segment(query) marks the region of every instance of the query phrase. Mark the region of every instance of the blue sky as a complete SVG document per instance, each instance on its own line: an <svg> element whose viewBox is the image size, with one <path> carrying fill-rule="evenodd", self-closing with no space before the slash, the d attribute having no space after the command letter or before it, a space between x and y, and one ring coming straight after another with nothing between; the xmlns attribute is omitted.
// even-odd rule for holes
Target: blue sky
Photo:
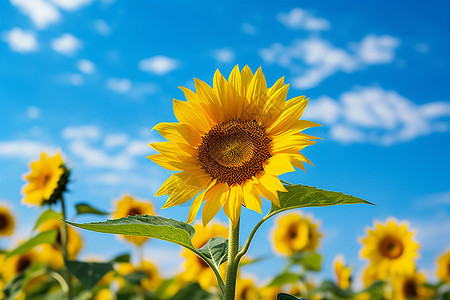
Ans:
<svg viewBox="0 0 450 300"><path fill-rule="evenodd" d="M147 144L162 138L150 128L162 121L175 121L171 98L184 99L179 86L193 87L194 76L211 84L214 71L218 68L227 77L234 65L249 65L254 71L261 65L270 85L283 75L291 85L289 96L307 95L311 100L304 117L325 125L308 133L325 138L303 152L316 166L282 176L285 180L353 194L375 203L375 207L362 205L307 209L320 222L324 237L320 251L326 257L322 276L331 277L331 262L336 254L342 253L357 273L365 264L358 259L359 239L375 219L383 221L390 217L409 221L421 246L421 257L417 266L433 276L435 257L450 245L449 129L450 113L450 65L449 52L450 5L444 0L425 6L413 1L347 1L257 2L229 1L165 2L105 0L12 0L0 2L0 199L13 207L19 222L17 235L12 241L2 240L0 246L11 246L28 232L39 210L20 206L21 175L28 170L28 161L39 156L40 151L60 149L74 172L68 202L87 201L100 208L112 210L112 202L125 192L153 202L160 215L186 220L188 205L160 211L166 198L154 198L154 192L167 176L166 171L144 158L152 152ZM81 256L110 257L129 248L112 236L83 232L85 243ZM146 256L159 264L166 275L176 270L181 259L174 259L180 249L163 242L151 241L145 248ZM274 257L244 270L263 280L281 269L281 258ZM269 221L258 233L249 254L255 256L270 254L268 237L273 223ZM244 211L241 235L245 237L260 217L252 212ZM101 220L91 216L83 216L76 221ZM218 220L225 223L226 217L219 213Z"/></svg>

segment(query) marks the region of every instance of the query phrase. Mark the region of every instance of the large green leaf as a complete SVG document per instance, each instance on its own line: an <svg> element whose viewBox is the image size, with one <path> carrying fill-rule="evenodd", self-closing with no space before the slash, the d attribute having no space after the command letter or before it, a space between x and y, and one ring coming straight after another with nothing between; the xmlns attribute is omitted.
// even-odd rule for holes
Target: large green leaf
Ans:
<svg viewBox="0 0 450 300"><path fill-rule="evenodd" d="M138 272L131 273L124 276L124 279L133 285L139 285L141 284L141 280L147 277L147 275L145 272L141 271L136 271Z"/></svg>
<svg viewBox="0 0 450 300"><path fill-rule="evenodd" d="M355 297L356 293L350 290L344 290L340 288L333 282L328 280L324 280L319 287L315 288L312 293L317 292L329 292L331 293L335 296L339 298L349 299Z"/></svg>
<svg viewBox="0 0 450 300"><path fill-rule="evenodd" d="M174 296L169 299L172 300L184 300L189 299L202 300L206 300L215 299L217 298L213 295L203 290L198 283L193 283L178 291Z"/></svg>
<svg viewBox="0 0 450 300"><path fill-rule="evenodd" d="M278 286L282 286L286 284L294 283L298 282L300 278L298 274L286 272L279 275L272 279L272 280L268 285L269 287Z"/></svg>
<svg viewBox="0 0 450 300"><path fill-rule="evenodd" d="M130 259L131 257L129 253L125 253L117 256L110 260L109 262L114 263L126 263L130 262Z"/></svg>
<svg viewBox="0 0 450 300"><path fill-rule="evenodd" d="M15 255L19 255L24 253L28 251L34 247L41 244L53 244L55 241L58 234L58 230L48 230L50 231L45 231L38 234L22 244L7 254L6 257L7 258Z"/></svg>
<svg viewBox="0 0 450 300"><path fill-rule="evenodd" d="M291 209L305 207L311 207L326 206L346 204L359 204L363 203L368 204L372 204L372 203L356 197L338 192L331 191L327 191L313 187L302 185L284 185L287 191L288 192L279 192L280 208L273 204L269 213L279 212Z"/></svg>
<svg viewBox="0 0 450 300"><path fill-rule="evenodd" d="M66 265L69 270L73 275L79 279L81 283L85 288L89 290L93 288L104 275L113 269L112 263L86 262L67 260Z"/></svg>
<svg viewBox="0 0 450 300"><path fill-rule="evenodd" d="M294 296L290 295L286 293L281 293L277 294L277 300L307 300L303 298L298 298Z"/></svg>
<svg viewBox="0 0 450 300"><path fill-rule="evenodd" d="M195 249L192 244L191 239L195 232L195 229L191 226L183 222L158 216L140 215L128 216L127 218L123 218L98 222L79 224L66 221L69 224L81 228L97 232L146 237L155 238L175 243L190 249Z"/></svg>
<svg viewBox="0 0 450 300"><path fill-rule="evenodd" d="M305 270L316 271L320 271L321 267L322 258L321 255L315 252L299 252L290 256L289 259L292 263L302 265Z"/></svg>
<svg viewBox="0 0 450 300"><path fill-rule="evenodd" d="M220 236L218 236L218 237L210 239L200 250L199 248L199 252L203 254L208 258L212 260L217 269L219 269L219 266L227 260L228 248L228 239L226 239Z"/></svg>
<svg viewBox="0 0 450 300"><path fill-rule="evenodd" d="M48 209L41 214L35 224L34 230L36 230L41 224L50 219L58 219L62 217L62 213L58 213L50 209Z"/></svg>
<svg viewBox="0 0 450 300"><path fill-rule="evenodd" d="M110 213L105 212L91 206L90 204L86 203L79 203L75 205L75 206L77 213L77 215L84 214L90 214L103 215L107 215Z"/></svg>

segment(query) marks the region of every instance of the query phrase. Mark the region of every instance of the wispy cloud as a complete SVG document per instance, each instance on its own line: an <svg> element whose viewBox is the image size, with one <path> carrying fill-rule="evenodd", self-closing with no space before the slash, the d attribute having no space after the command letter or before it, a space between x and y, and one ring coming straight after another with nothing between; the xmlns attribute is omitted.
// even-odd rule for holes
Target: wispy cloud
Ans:
<svg viewBox="0 0 450 300"><path fill-rule="evenodd" d="M301 89L306 89L315 87L328 77L338 72L343 72L350 73L369 65L391 63L395 57L395 50L400 44L399 40L393 37L385 35L381 36L368 35L359 43L352 43L348 49L343 49L335 46L328 42L317 37L313 37L306 39L295 39L290 46L285 46L279 43L272 44L269 48L260 49L259 53L266 64L276 64L290 70L293 75L293 87Z"/></svg>
<svg viewBox="0 0 450 300"><path fill-rule="evenodd" d="M159 88L153 83L141 83L143 82L133 83L129 78L109 78L106 84L108 89L120 94L127 95L133 99L141 99L148 95L154 94Z"/></svg>
<svg viewBox="0 0 450 300"><path fill-rule="evenodd" d="M442 207L442 208L446 208L446 207L450 208L450 190L445 192L432 194L426 197L420 199L414 202L414 208L422 210L423 209L430 209Z"/></svg>
<svg viewBox="0 0 450 300"><path fill-rule="evenodd" d="M27 117L31 119L37 119L41 116L41 112L39 108L35 106L29 106L26 112Z"/></svg>
<svg viewBox="0 0 450 300"><path fill-rule="evenodd" d="M109 36L111 33L111 29L107 22L105 20L101 19L95 21L94 26L98 33L99 33L104 36Z"/></svg>
<svg viewBox="0 0 450 300"><path fill-rule="evenodd" d="M246 22L242 24L242 29L245 34L250 35L255 35L257 32L257 30L255 26L249 23Z"/></svg>
<svg viewBox="0 0 450 300"><path fill-rule="evenodd" d="M130 91L131 87L132 84L130 79L126 78L112 78L108 79L106 84L107 84L108 89L120 94L124 94Z"/></svg>
<svg viewBox="0 0 450 300"><path fill-rule="evenodd" d="M179 64L178 60L165 56L159 55L161 56L156 56L139 61L138 66L138 68L142 71L144 71L152 73L158 75L163 75L168 73L178 68Z"/></svg>
<svg viewBox="0 0 450 300"><path fill-rule="evenodd" d="M70 55L68 56L75 54L75 52L81 48L82 44L80 40L74 36L66 33L62 35L58 38L52 40L51 45L52 49L60 53L66 55Z"/></svg>
<svg viewBox="0 0 450 300"><path fill-rule="evenodd" d="M62 9L66 10L71 11L77 10L92 3L94 1L92 0L49 0L58 6Z"/></svg>
<svg viewBox="0 0 450 300"><path fill-rule="evenodd" d="M450 103L440 102L431 102L419 105L393 91L389 91L376 87L360 87L344 93L336 100L324 96L315 101L311 101L303 117L324 123L331 127L330 136L334 139L343 143L364 142L386 145L413 140L417 137L448 130L448 123L440 118L450 117Z"/></svg>
<svg viewBox="0 0 450 300"><path fill-rule="evenodd" d="M35 34L31 31L24 31L19 28L14 28L10 31L3 32L3 40L8 43L11 50L17 52L21 52L23 53L35 51L38 47L38 43Z"/></svg>
<svg viewBox="0 0 450 300"><path fill-rule="evenodd" d="M27 159L38 156L41 152L46 151L54 152L55 148L44 144L40 142L27 140L14 140L10 141L0 141L0 157L6 157L25 158Z"/></svg>
<svg viewBox="0 0 450 300"><path fill-rule="evenodd" d="M61 18L61 16L58 10L55 6L48 2L43 0L10 0L13 5L19 8L21 12L29 17L34 24L38 29L45 29L51 24L59 22Z"/></svg>
<svg viewBox="0 0 450 300"><path fill-rule="evenodd" d="M221 48L223 49L214 50L212 53L213 57L219 62L224 63L231 63L233 62L235 58L235 54L233 50L230 48Z"/></svg>
<svg viewBox="0 0 450 300"><path fill-rule="evenodd" d="M86 74L91 74L95 72L95 65L93 62L86 59L82 59L78 61L77 66L80 71Z"/></svg>
<svg viewBox="0 0 450 300"><path fill-rule="evenodd" d="M276 17L278 21L287 27L293 29L303 29L313 31L319 31L326 30L330 28L330 24L327 20L323 18L319 18L315 17L312 13L300 8L294 8L287 13L278 13Z"/></svg>

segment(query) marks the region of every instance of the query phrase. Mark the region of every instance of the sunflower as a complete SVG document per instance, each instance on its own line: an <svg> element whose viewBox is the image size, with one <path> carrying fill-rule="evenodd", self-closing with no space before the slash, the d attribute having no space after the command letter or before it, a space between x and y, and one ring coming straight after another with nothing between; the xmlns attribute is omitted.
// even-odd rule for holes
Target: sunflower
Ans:
<svg viewBox="0 0 450 300"><path fill-rule="evenodd" d="M272 230L272 246L277 253L284 254L289 256L300 251L313 251L318 247L320 239L322 235L318 230L318 223L314 222L313 217L308 215L304 216L300 213L292 213L290 214L285 214L277 218L276 225Z"/></svg>
<svg viewBox="0 0 450 300"><path fill-rule="evenodd" d="M423 285L427 282L424 273L412 273L414 274L396 276L394 280L394 295L396 300L417 299L434 299L434 291L430 289Z"/></svg>
<svg viewBox="0 0 450 300"><path fill-rule="evenodd" d="M336 256L333 263L337 286L342 289L347 289L350 287L351 277L351 272L352 272L351 268L345 265L345 263L344 259L342 255L337 255L339 256Z"/></svg>
<svg viewBox="0 0 450 300"><path fill-rule="evenodd" d="M437 273L438 278L443 282L446 282L450 284L450 250L447 250L447 252L438 258L437 263L438 266Z"/></svg>
<svg viewBox="0 0 450 300"><path fill-rule="evenodd" d="M185 265L185 270L182 274L183 281L188 282L198 282L203 289L208 290L213 287L217 287L217 282L213 272L203 259L187 249L183 249L182 256L186 258ZM205 227L200 224L194 224L195 233L192 239L193 246L199 249L202 247L212 238L220 236L228 239L228 230L226 226L218 224L213 224ZM220 266L219 270L223 278L225 278L226 268L226 262Z"/></svg>
<svg viewBox="0 0 450 300"><path fill-rule="evenodd" d="M227 81L217 69L214 78L213 87L198 79L194 79L196 92L181 87L188 102L173 99L174 114L180 123L161 123L153 127L168 141L150 144L159 153L147 157L164 168L176 172L163 183L155 196L170 195L163 209L184 203L195 197L188 216L188 223L193 222L202 203L206 202L203 208L202 220L205 226L222 208L235 227L239 220L242 205L261 214L261 196L271 201L274 205L280 206L277 191L286 192L277 176L294 170L293 166L304 169L303 163L308 161L299 151L309 145L314 144L313 137L299 132L305 129L319 125L309 121L299 120L308 102L304 95L286 101L289 84L284 84L284 78L279 79L271 88L267 88L265 78L260 67L254 75L247 65L240 71L236 64Z"/></svg>
<svg viewBox="0 0 450 300"><path fill-rule="evenodd" d="M26 203L41 205L54 203L65 189L69 174L69 170L65 168L64 163L59 153L52 157L47 157L47 153L41 153L40 160L32 162L30 166L31 172L24 175L24 180L29 182L23 186L22 194L24 194L22 201Z"/></svg>
<svg viewBox="0 0 450 300"><path fill-rule="evenodd" d="M61 222L57 219L50 219L42 223L39 227L39 231L42 232L52 230L57 230L58 232L55 244L45 244L41 245L42 252L41 256L43 261L50 266L55 269L61 269L64 265L64 261L63 257L61 253L62 244L61 235ZM73 228L74 227L68 226L68 231L67 250L69 259L75 259L77 255L83 246L82 240L80 236Z"/></svg>
<svg viewBox="0 0 450 300"><path fill-rule="evenodd" d="M158 288L162 281L157 268L154 264L148 261L143 261L142 264L142 268L141 270L145 273L146 277L141 280L141 283L143 287L147 290L154 291Z"/></svg>
<svg viewBox="0 0 450 300"><path fill-rule="evenodd" d="M93 299L94 300L115 300L116 298L114 294L110 289L106 288L103 288L98 291Z"/></svg>
<svg viewBox="0 0 450 300"><path fill-rule="evenodd" d="M258 289L254 283L253 279L247 278L243 279L239 278L236 283L236 288L235 299L238 300L259 299L259 294Z"/></svg>
<svg viewBox="0 0 450 300"><path fill-rule="evenodd" d="M413 231L408 230L409 224L406 222L400 222L390 217L384 224L375 221L375 229L368 229L368 235L362 239L363 247L360 254L363 258L369 259L371 265L376 271L376 278L383 280L391 275L404 274L413 274L415 267L414 259L418 257L417 249L420 245L413 240Z"/></svg>
<svg viewBox="0 0 450 300"><path fill-rule="evenodd" d="M283 292L280 286L267 286L259 289L259 294L261 295L262 299L277 299L277 294L281 293Z"/></svg>
<svg viewBox="0 0 450 300"><path fill-rule="evenodd" d="M0 237L3 236L8 236L12 235L14 231L15 223L14 218L10 211L7 207L0 204Z"/></svg>
<svg viewBox="0 0 450 300"><path fill-rule="evenodd" d="M121 200L116 202L116 209L113 217L114 219L131 216L140 215L154 215L154 210L153 206L149 201L143 202L137 201L129 195L124 195ZM145 237L129 236L122 236L127 240L137 245L137 246L141 246L149 239Z"/></svg>
<svg viewBox="0 0 450 300"><path fill-rule="evenodd" d="M11 280L18 274L24 271L29 267L40 260L39 254L36 250L32 249L24 253L19 255L15 255L3 260L1 264L0 272L2 276L6 283Z"/></svg>

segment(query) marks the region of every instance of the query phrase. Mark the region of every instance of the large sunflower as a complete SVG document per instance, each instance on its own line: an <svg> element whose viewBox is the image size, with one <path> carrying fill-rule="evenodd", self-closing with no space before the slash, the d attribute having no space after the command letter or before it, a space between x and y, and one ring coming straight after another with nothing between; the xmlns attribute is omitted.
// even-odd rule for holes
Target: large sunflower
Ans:
<svg viewBox="0 0 450 300"><path fill-rule="evenodd" d="M116 209L113 217L114 219L131 216L140 215L154 215L153 205L148 201L143 202L135 200L134 198L129 195L124 195L121 200L116 202ZM137 246L141 246L149 239L145 237L133 236L123 236L126 240L137 245Z"/></svg>
<svg viewBox="0 0 450 300"><path fill-rule="evenodd" d="M47 153L41 153L40 160L32 162L30 166L31 172L24 175L24 179L29 183L24 185L23 190L24 197L22 201L26 203L33 204L42 205L50 201L52 196L58 188L58 184L61 178L66 171L63 161L59 153L52 157L47 157Z"/></svg>
<svg viewBox="0 0 450 300"><path fill-rule="evenodd" d="M322 235L318 230L318 224L313 220L312 216L307 215L305 216L298 212L296 213L285 214L277 218L275 227L272 230L272 245L275 251L280 254L291 255L300 251L314 251L319 245L319 240Z"/></svg>
<svg viewBox="0 0 450 300"><path fill-rule="evenodd" d="M437 273L438 278L444 282L450 284L450 250L448 250L448 251L438 258L437 263L438 266Z"/></svg>
<svg viewBox="0 0 450 300"><path fill-rule="evenodd" d="M163 167L176 172L164 182L156 195L170 195L163 209L184 203L195 197L188 216L188 223L193 221L202 203L205 202L202 217L205 226L222 208L235 227L239 220L242 205L261 213L261 195L279 207L278 191L286 191L277 176L294 170L293 166L304 169L303 163L308 161L299 151L309 145L314 144L313 137L299 132L305 129L319 125L309 121L299 120L308 102L304 95L286 101L288 86L281 77L271 88L267 88L265 78L260 67L255 74L246 65L241 72L236 64L227 81L217 69L212 88L203 81L195 79L196 92L181 87L188 102L173 99L174 113L180 123L160 123L154 127L167 141L149 145L161 153L149 156L151 160Z"/></svg>
<svg viewBox="0 0 450 300"><path fill-rule="evenodd" d="M10 211L7 207L0 204L0 237L3 236L8 236L12 235L14 231L15 223L14 218Z"/></svg>
<svg viewBox="0 0 450 300"><path fill-rule="evenodd" d="M417 250L420 245L413 240L413 232L408 229L409 225L406 221L401 223L394 219L390 218L384 224L376 222L374 229L369 229L367 236L362 239L363 247L360 253L363 258L369 259L371 267L375 273L375 278L383 280L391 275L404 274L412 274L415 269L415 265L414 261L418 256Z"/></svg>

